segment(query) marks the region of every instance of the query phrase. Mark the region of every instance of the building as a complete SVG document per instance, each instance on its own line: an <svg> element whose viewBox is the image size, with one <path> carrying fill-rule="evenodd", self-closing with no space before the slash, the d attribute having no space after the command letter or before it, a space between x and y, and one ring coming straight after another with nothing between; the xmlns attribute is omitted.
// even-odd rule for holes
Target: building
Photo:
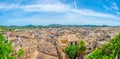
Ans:
<svg viewBox="0 0 120 59"><path fill-rule="evenodd" d="M70 35L60 36L59 35L58 42L58 48L61 55L61 57L62 59L66 59L66 54L64 53L67 46L76 45L77 45L77 43L79 40L75 34L68 34Z"/></svg>
<svg viewBox="0 0 120 59"><path fill-rule="evenodd" d="M70 35L61 36L59 37L58 42L62 50L64 51L67 46L76 45L77 45L77 43L79 40L76 36L75 34L68 34Z"/></svg>

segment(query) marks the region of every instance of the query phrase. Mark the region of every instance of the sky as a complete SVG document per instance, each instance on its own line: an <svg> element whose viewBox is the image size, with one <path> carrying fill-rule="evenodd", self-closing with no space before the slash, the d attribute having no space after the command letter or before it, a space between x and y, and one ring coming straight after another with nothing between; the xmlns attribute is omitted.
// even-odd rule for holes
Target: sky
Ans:
<svg viewBox="0 0 120 59"><path fill-rule="evenodd" d="M120 25L120 0L0 0L0 25L19 25L17 26L26 25L45 25L54 24L71 25L105 25L116 26Z"/></svg>

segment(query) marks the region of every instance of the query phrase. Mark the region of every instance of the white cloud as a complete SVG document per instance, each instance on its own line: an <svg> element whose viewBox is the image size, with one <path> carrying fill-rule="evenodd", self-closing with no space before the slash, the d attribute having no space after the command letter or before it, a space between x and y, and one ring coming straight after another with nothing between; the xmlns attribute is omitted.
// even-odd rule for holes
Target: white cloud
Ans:
<svg viewBox="0 0 120 59"><path fill-rule="evenodd" d="M94 10L86 9L71 9L70 12L74 12L72 13L79 15L89 16L100 17L113 18L119 18L119 17L109 14L102 13L93 11Z"/></svg>
<svg viewBox="0 0 120 59"><path fill-rule="evenodd" d="M18 4L13 3L9 4L4 3L0 4L0 10L4 11L9 10L21 10L29 12L63 12L67 10L70 6L66 5L62 3L61 4L59 0L53 0L53 4L51 0L47 0L43 2L41 2L39 1L44 1L42 0L37 0L35 0L40 2L39 3L37 2L38 3L32 2L34 3L24 5Z"/></svg>
<svg viewBox="0 0 120 59"><path fill-rule="evenodd" d="M111 10L111 8L107 6L103 5L103 9L104 8L107 10Z"/></svg>
<svg viewBox="0 0 120 59"><path fill-rule="evenodd" d="M27 24L29 23L30 25L30 23L35 24L44 24L49 23L47 24L54 23L61 23L65 24L63 23L67 24L65 23L71 24L69 23L75 24L84 23L82 24L87 24L89 21L92 25L92 22L94 25L94 22L99 23L99 21L101 22L100 23L104 22L102 21L99 20L106 19L108 19L108 23L109 22L113 23L111 22L113 21L109 21L109 19L118 20L120 20L120 17L115 16L111 14L101 13L103 12L97 12L90 9L76 9L69 5L64 4L59 2L58 3L54 3L50 2L52 3L45 3L29 4L25 5L15 4L0 4L0 10L20 10L28 13L31 12L39 12L37 13L42 12L53 12L60 13L64 13L64 15L62 15L57 18L55 17L57 16L50 17L52 18L51 20L46 18L42 19L38 17L39 18L35 18L36 17L32 16L34 18L29 18L29 16L27 19L27 17L22 20L21 19L17 19L8 21L8 23L12 24L12 23L14 24L18 22L20 22L21 25L23 22ZM95 17L100 17L101 19L98 18L98 19ZM47 0L49 1L51 0ZM57 1L59 0L55 0ZM58 20L55 20L56 19ZM61 20L62 19L64 20Z"/></svg>
<svg viewBox="0 0 120 59"><path fill-rule="evenodd" d="M116 3L115 2L111 3L113 4L112 7L114 10L119 10L119 9Z"/></svg>
<svg viewBox="0 0 120 59"><path fill-rule="evenodd" d="M64 25L69 24L76 24L81 25L88 24L103 25L103 24L106 25L118 25L119 23L120 22L116 20L115 22L115 18L113 22L113 19L109 19L108 21L107 18L99 18L94 17L82 16L74 15L68 14L70 15L61 16L63 17L59 18L54 17L54 16L49 19L45 18L37 17L37 16L35 17L21 18L16 19L18 18L15 19L11 19L7 21L5 21L6 23L4 24L9 25L26 25L30 24L37 25L42 25L57 24L66 24ZM105 19L106 19L107 20L103 20Z"/></svg>
<svg viewBox="0 0 120 59"><path fill-rule="evenodd" d="M26 11L31 12L63 12L67 10L70 6L69 6L62 4L34 4L32 5L28 5L20 7Z"/></svg>
<svg viewBox="0 0 120 59"><path fill-rule="evenodd" d="M0 4L0 10L12 10L20 8L19 7L19 5L17 4Z"/></svg>
<svg viewBox="0 0 120 59"><path fill-rule="evenodd" d="M115 12L119 15L120 15L120 12L119 11Z"/></svg>
<svg viewBox="0 0 120 59"><path fill-rule="evenodd" d="M0 9L7 10L22 10L28 12L60 12L69 13L73 13L78 15L91 16L100 17L104 17L117 18L116 16L109 14L102 13L93 11L94 10L86 9L76 9L71 7L71 6L63 4L57 3L59 4L39 4L25 5L20 5L16 4L6 5L2 4L0 5Z"/></svg>
<svg viewBox="0 0 120 59"><path fill-rule="evenodd" d="M43 4L55 4L58 3L56 4L61 3L61 0L51 0L53 1L49 0L43 0L45 1L41 0L34 0L30 2L37 4L35 3L40 4L38 3Z"/></svg>

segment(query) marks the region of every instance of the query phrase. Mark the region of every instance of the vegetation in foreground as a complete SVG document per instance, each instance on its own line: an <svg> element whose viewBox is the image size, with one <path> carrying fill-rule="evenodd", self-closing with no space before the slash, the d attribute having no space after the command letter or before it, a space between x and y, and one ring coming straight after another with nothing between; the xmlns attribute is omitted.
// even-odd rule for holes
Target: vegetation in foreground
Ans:
<svg viewBox="0 0 120 59"><path fill-rule="evenodd" d="M95 49L86 59L111 59L120 58L120 32L118 35L111 39L111 41L100 46ZM68 46L66 49L66 54L68 58L73 59L77 58L82 59L84 59L85 52L86 50L86 46L84 41L80 41L79 40L78 45L74 46Z"/></svg>
<svg viewBox="0 0 120 59"><path fill-rule="evenodd" d="M16 57L19 57L23 55L24 53L25 52L21 49L20 48L16 55L13 54L16 52L13 52L12 46L10 42L1 34L0 35L0 59L16 59Z"/></svg>
<svg viewBox="0 0 120 59"><path fill-rule="evenodd" d="M103 45L97 48L93 51L89 57L86 58L89 59L115 59L116 57L120 58L120 32L118 35L113 38L112 38L110 42Z"/></svg>
<svg viewBox="0 0 120 59"><path fill-rule="evenodd" d="M86 46L84 41L80 40L77 45L72 46L68 46L66 49L66 51L65 51L68 58L72 59L79 58L84 59L84 57L86 50Z"/></svg>

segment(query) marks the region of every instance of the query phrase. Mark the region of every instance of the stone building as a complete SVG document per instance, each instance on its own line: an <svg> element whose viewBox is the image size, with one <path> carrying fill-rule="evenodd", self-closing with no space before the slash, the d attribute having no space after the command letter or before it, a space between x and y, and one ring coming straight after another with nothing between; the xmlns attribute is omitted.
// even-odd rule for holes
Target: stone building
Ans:
<svg viewBox="0 0 120 59"><path fill-rule="evenodd" d="M79 40L76 36L75 34L68 34L70 35L60 36L58 40L59 44L63 51L67 46L76 45L77 45L77 43Z"/></svg>
<svg viewBox="0 0 120 59"><path fill-rule="evenodd" d="M58 40L58 46L59 44L58 48L59 47L60 54L61 52L61 57L62 59L66 59L65 50L66 47L69 46L73 45L77 45L77 43L79 40L76 36L75 34L68 34L70 35L60 36Z"/></svg>

